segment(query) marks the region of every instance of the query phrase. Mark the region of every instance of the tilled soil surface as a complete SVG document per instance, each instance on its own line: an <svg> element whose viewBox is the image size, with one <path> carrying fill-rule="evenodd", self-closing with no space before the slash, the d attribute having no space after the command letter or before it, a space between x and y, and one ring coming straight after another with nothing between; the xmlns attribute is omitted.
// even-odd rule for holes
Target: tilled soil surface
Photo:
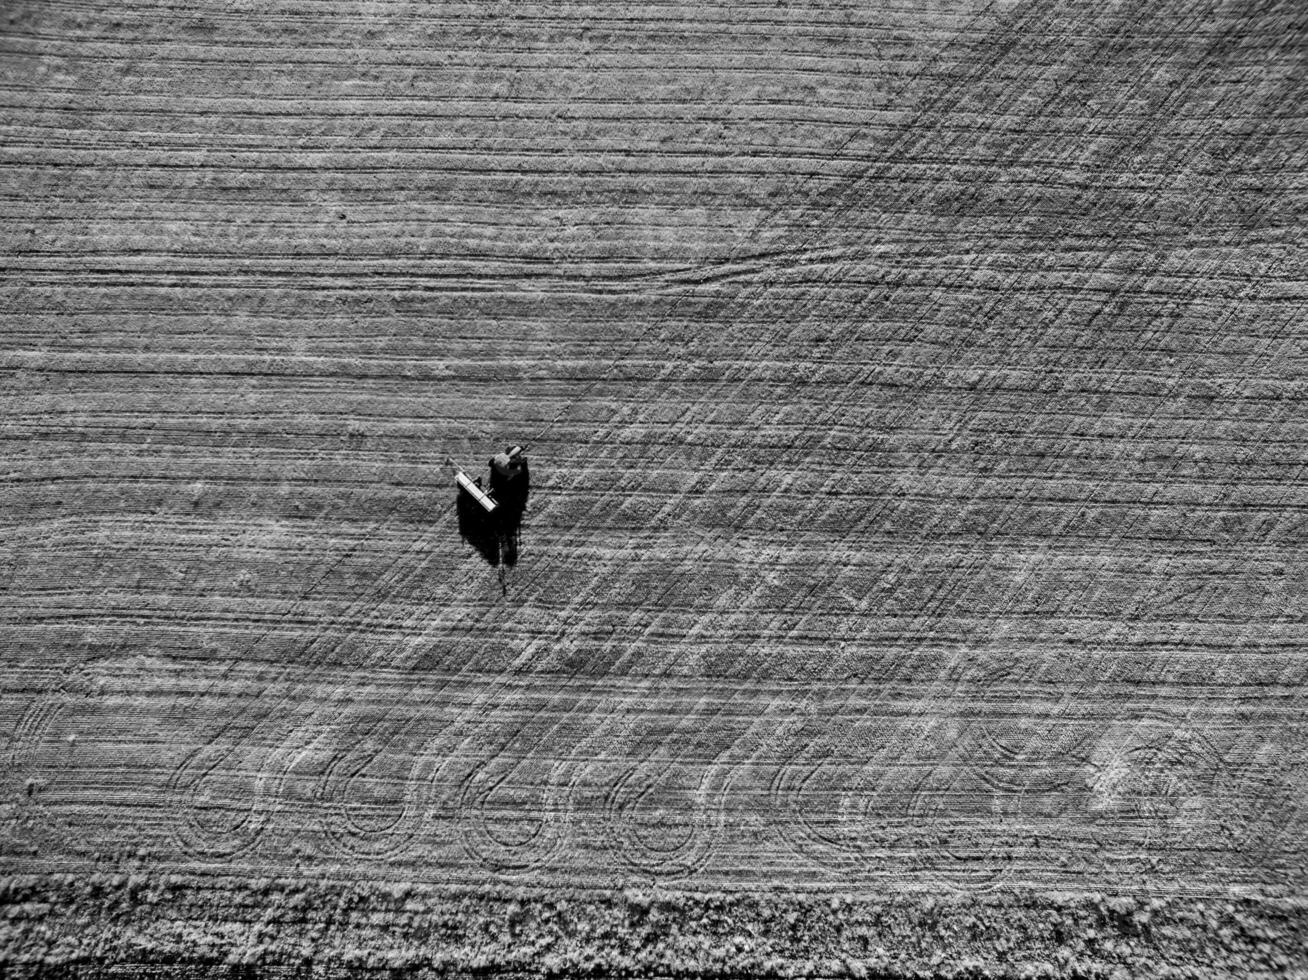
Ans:
<svg viewBox="0 0 1308 980"><path fill-rule="evenodd" d="M1308 119L1308 18L1301 3L515 3L14 1L0 8L0 904L0 969L18 975L501 973L925 976L1276 976L1308 973L1308 413ZM511 442L528 446L533 488L515 564L461 535L447 455L475 473Z"/></svg>

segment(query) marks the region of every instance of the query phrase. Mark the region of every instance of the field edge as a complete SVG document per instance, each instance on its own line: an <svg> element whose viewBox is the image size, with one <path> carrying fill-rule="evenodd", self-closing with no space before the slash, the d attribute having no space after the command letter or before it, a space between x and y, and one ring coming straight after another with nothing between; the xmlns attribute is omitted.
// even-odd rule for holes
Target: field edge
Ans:
<svg viewBox="0 0 1308 980"><path fill-rule="evenodd" d="M974 896L925 894L701 893L635 889L589 891L262 879L244 880L192 875L95 873L13 876L0 885L0 964L10 976L153 975L285 975L334 977L366 974L520 976L721 976L967 977L1284 976L1308 969L1308 899L1260 896L1161 897L1007 891Z"/></svg>

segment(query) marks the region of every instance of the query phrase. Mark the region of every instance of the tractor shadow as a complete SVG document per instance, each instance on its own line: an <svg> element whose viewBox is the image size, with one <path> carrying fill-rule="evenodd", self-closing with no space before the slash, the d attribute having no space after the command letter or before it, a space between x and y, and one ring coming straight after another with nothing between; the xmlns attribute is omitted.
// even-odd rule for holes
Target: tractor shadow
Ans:
<svg viewBox="0 0 1308 980"><path fill-rule="evenodd" d="M487 513L477 501L466 491L459 487L457 491L457 510L460 536L492 567L498 567L500 563L500 547L497 514Z"/></svg>

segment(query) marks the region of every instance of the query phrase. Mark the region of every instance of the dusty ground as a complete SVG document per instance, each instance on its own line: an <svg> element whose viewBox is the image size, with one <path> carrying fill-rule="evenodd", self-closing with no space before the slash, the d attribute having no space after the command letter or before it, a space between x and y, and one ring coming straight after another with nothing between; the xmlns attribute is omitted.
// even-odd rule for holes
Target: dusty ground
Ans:
<svg viewBox="0 0 1308 980"><path fill-rule="evenodd" d="M595 4L343 2L15 2L0 7L0 589L0 968L12 973L344 975L364 971L905 976L1269 976L1308 972L1308 632L1305 210L1308 205L1308 25L1300 3ZM510 441L529 444L534 488L519 563L502 576L459 537L445 456L474 469Z"/></svg>

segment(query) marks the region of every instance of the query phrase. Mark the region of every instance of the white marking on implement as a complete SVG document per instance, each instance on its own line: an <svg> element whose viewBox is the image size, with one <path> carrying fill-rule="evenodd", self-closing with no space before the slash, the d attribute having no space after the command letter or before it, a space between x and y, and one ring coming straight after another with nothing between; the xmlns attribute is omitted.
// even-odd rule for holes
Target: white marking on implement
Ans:
<svg viewBox="0 0 1308 980"><path fill-rule="evenodd" d="M464 473L460 471L455 474L456 482L465 490L488 512L493 512L496 508L496 502L491 498Z"/></svg>

